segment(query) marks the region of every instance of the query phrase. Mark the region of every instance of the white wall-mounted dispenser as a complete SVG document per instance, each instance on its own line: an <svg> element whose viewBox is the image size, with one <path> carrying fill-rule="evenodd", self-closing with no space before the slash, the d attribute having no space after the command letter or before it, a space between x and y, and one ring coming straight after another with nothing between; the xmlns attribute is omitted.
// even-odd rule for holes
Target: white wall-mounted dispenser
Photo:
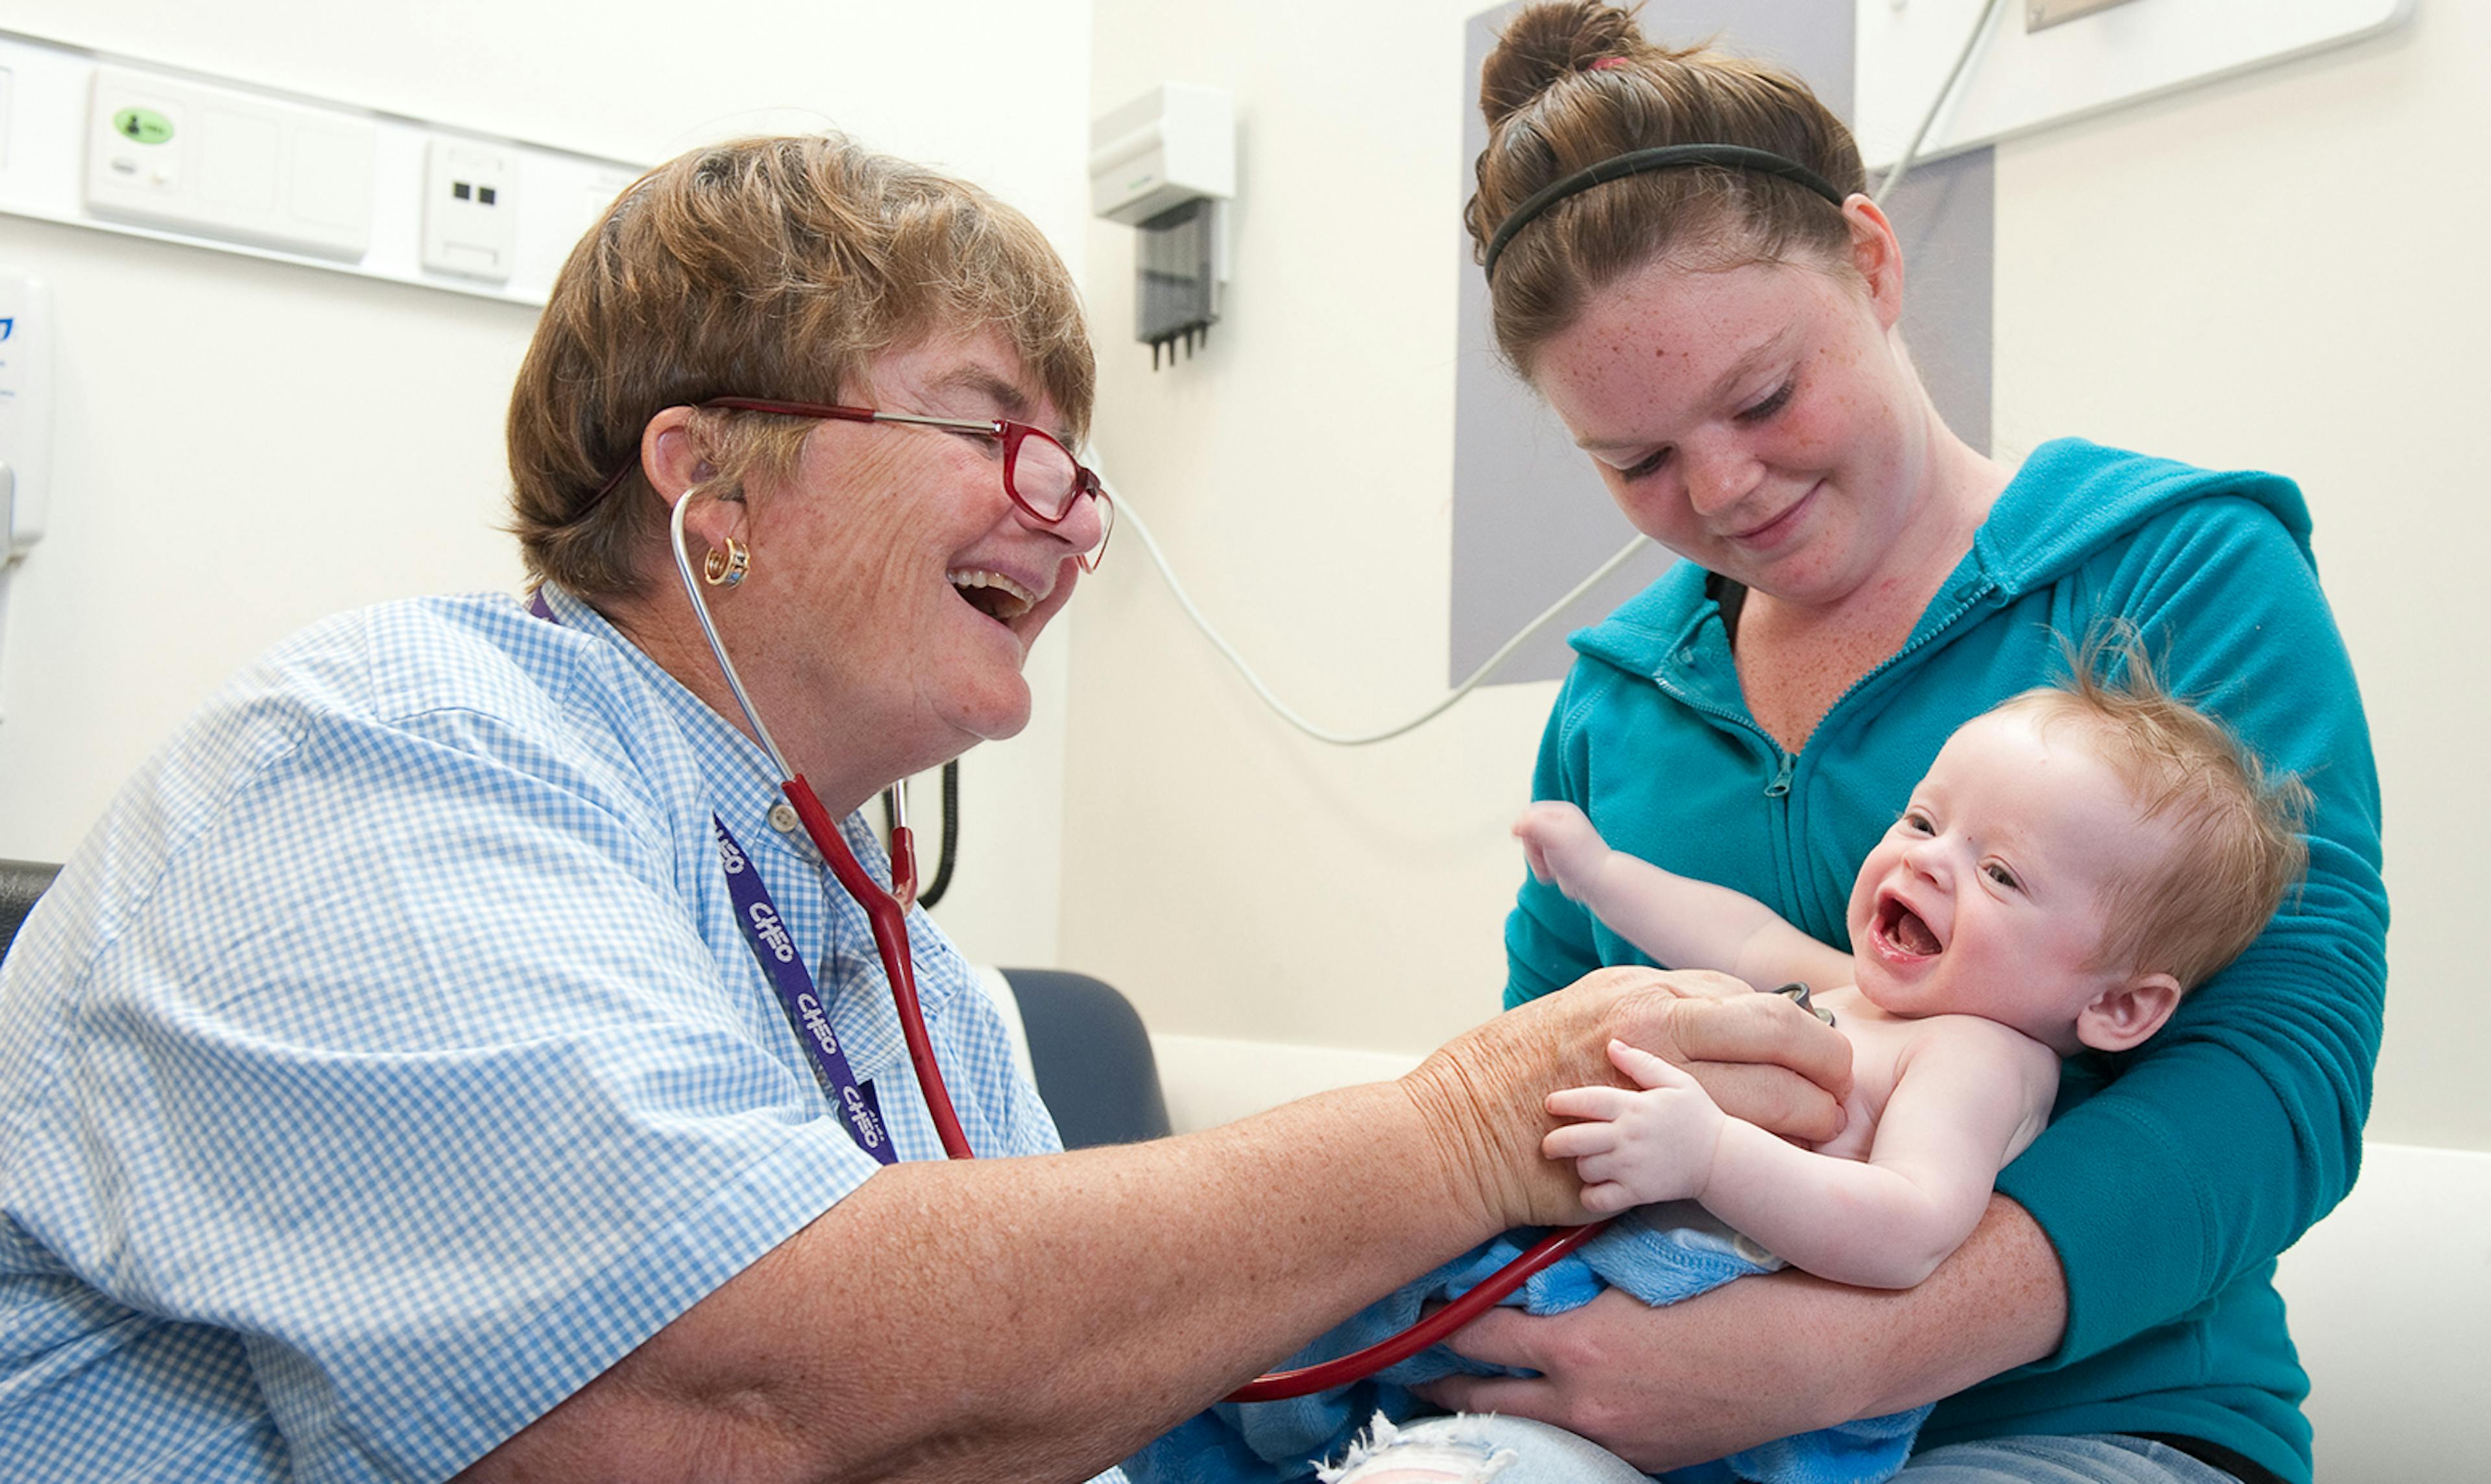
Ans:
<svg viewBox="0 0 2491 1484"><path fill-rule="evenodd" d="M10 588L17 562L42 538L47 521L52 440L52 294L44 280L30 274L0 268L0 682L5 682Z"/></svg>
<svg viewBox="0 0 2491 1484"><path fill-rule="evenodd" d="M25 554L43 535L47 521L51 441L51 378L52 295L45 281L29 274L0 268L0 566Z"/></svg>
<svg viewBox="0 0 2491 1484"><path fill-rule="evenodd" d="M1153 346L1155 370L1164 350L1171 364L1180 343L1189 356L1218 317L1219 285L1228 278L1227 209L1236 189L1236 132L1233 98L1226 90L1169 82L1093 122L1090 164L1094 214L1137 228L1136 339Z"/></svg>

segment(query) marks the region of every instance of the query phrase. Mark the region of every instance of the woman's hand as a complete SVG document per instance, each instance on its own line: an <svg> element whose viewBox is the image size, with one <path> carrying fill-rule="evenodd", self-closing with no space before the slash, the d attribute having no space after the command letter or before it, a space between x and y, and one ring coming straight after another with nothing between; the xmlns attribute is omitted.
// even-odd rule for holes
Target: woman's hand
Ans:
<svg viewBox="0 0 2491 1484"><path fill-rule="evenodd" d="M1611 1041L1623 1041L1687 1070L1726 1114L1811 1143L1838 1134L1844 1120L1841 1101L1851 1086L1849 1041L1782 997L1760 995L1726 975L1620 967L1597 971L1568 988L1495 1017L1446 1046L1403 1080L1438 1132L1448 1178L1473 1181L1479 1208L1498 1227L1568 1224L1587 1219L1569 1170L1543 1157L1539 1143L1554 1125L1544 1100L1561 1088L1625 1083L1605 1055Z"/></svg>
<svg viewBox="0 0 2491 1484"><path fill-rule="evenodd" d="M2066 1291L2054 1250L2021 1207L1995 1195L1980 1229L1921 1286L1901 1292L1850 1289L1793 1270L1737 1281L1692 1299L1656 1309L1615 1290L1568 1314L1535 1318L1515 1309L1495 1309L1451 1337L1451 1348L1472 1358L1541 1373L1537 1379L1453 1376L1414 1389L1438 1407L1533 1417L1588 1437L1648 1472L1704 1462L1777 1438L1932 1402L2053 1351L2065 1326Z"/></svg>

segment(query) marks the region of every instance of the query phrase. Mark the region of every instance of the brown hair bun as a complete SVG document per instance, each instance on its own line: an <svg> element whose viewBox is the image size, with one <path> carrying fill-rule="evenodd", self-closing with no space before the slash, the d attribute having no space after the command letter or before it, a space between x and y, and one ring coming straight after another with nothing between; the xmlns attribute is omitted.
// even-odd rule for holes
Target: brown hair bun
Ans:
<svg viewBox="0 0 2491 1484"><path fill-rule="evenodd" d="M1480 100L1490 137L1476 164L1477 189L1463 214L1480 257L1517 207L1553 183L1624 155L1670 146L1719 145L1762 152L1795 163L1828 184L1837 200L1865 189L1866 176L1849 130L1794 74L1705 44L1677 51L1645 39L1631 11L1588 0L1558 0L1526 8L1509 24L1482 68ZM1493 330L1506 358L1528 377L1534 351L1568 327L1599 290L1673 250L1696 251L1711 266L1778 261L1797 255L1846 263L1851 228L1842 211L1804 184L1734 164L1708 163L1618 177L1550 204L1504 241L1491 289Z"/></svg>
<svg viewBox="0 0 2491 1484"><path fill-rule="evenodd" d="M1510 23L1482 69L1480 106L1492 130L1565 77L1588 71L1603 59L1622 58L1646 45L1630 14L1617 8L1575 0L1571 3L1541 5L1526 10Z"/></svg>

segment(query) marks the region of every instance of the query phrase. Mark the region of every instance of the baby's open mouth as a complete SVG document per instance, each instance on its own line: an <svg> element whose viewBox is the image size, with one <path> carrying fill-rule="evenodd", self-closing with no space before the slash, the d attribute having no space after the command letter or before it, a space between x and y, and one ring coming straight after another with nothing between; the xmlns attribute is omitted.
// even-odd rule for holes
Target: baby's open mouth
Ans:
<svg viewBox="0 0 2491 1484"><path fill-rule="evenodd" d="M1942 951L1943 947L1935 934L1920 917L1894 898L1880 900L1876 921L1876 931L1881 939L1904 954L1914 956L1932 956Z"/></svg>
<svg viewBox="0 0 2491 1484"><path fill-rule="evenodd" d="M999 622L1009 622L1030 611L1037 599L1035 595L1013 580L999 573L979 569L955 569L947 574L963 600Z"/></svg>

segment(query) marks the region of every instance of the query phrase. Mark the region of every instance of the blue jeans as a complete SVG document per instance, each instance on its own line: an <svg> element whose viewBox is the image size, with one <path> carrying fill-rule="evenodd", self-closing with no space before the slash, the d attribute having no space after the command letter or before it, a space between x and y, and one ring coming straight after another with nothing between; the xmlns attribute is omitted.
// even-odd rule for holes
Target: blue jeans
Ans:
<svg viewBox="0 0 2491 1484"><path fill-rule="evenodd" d="M1378 1419L1376 1430L1335 1467L1321 1472L1328 1484L1648 1484L1647 1475L1580 1436L1529 1419L1490 1415L1455 1415L1430 1418L1397 1427ZM1943 1446L1915 1455L1897 1477L1904 1484L2238 1484L2231 1475L2160 1443L2116 1435L2008 1438Z"/></svg>

